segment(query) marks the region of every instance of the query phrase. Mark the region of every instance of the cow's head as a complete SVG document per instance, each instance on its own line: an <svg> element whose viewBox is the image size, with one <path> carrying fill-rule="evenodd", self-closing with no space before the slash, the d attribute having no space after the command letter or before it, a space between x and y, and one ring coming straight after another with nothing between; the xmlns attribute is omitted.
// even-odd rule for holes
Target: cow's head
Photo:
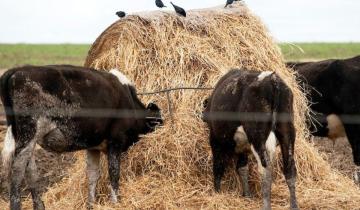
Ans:
<svg viewBox="0 0 360 210"><path fill-rule="evenodd" d="M145 133L148 133L154 131L156 126L164 125L163 124L163 120L161 115L161 111L159 107L154 103L149 103L147 107L146 106L146 111L145 124L146 128L145 129Z"/></svg>
<svg viewBox="0 0 360 210"><path fill-rule="evenodd" d="M150 103L146 108L142 103L140 108L139 106L137 111L140 111L141 114L136 116L137 117L136 124L136 125L131 128L127 130L127 134L129 141L128 140L124 146L123 146L122 150L125 151L132 145L138 141L139 141L139 135L143 135L154 131L157 125L158 126L159 126L163 124L163 120L161 116L161 112L159 108L156 104L152 103Z"/></svg>

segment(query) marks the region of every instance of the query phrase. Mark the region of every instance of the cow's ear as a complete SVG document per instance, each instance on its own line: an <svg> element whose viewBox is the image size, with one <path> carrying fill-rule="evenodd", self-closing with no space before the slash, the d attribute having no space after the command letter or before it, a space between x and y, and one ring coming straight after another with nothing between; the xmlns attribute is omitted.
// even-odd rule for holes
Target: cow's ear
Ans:
<svg viewBox="0 0 360 210"><path fill-rule="evenodd" d="M147 107L148 110L155 111L159 111L160 110L158 106L154 103L149 103Z"/></svg>

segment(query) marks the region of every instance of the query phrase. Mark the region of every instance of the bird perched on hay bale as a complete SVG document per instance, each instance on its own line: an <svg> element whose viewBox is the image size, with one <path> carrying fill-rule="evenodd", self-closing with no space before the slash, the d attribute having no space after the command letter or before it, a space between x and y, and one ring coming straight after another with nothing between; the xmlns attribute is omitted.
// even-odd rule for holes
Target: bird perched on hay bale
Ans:
<svg viewBox="0 0 360 210"><path fill-rule="evenodd" d="M234 0L227 0L226 3L227 4L223 7L225 8L229 5L233 4Z"/></svg>
<svg viewBox="0 0 360 210"><path fill-rule="evenodd" d="M162 1L160 0L156 0L155 3L157 7L161 8L166 7Z"/></svg>
<svg viewBox="0 0 360 210"><path fill-rule="evenodd" d="M234 2L235 1L241 1L243 0L227 0L226 3L225 7L223 8L225 8L229 5L233 4Z"/></svg>
<svg viewBox="0 0 360 210"><path fill-rule="evenodd" d="M182 15L180 16L186 17L186 15L187 15L185 10L182 8L176 5L171 2L170 2L173 6L177 14Z"/></svg>
<svg viewBox="0 0 360 210"><path fill-rule="evenodd" d="M117 13L116 11L116 15L120 18L122 18L126 16L126 13L122 11L118 11Z"/></svg>

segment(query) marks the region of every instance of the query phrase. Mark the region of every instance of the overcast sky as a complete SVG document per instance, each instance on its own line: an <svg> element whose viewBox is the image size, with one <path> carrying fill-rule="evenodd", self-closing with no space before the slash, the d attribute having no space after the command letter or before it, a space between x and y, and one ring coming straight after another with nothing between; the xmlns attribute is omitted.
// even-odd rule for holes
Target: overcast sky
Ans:
<svg viewBox="0 0 360 210"><path fill-rule="evenodd" d="M17 43L21 42L30 43L92 43L101 32L112 23L117 20L116 11L124 9L127 13L157 9L154 4L155 0L32 0L0 0L0 43ZM261 17L277 40L283 42L305 42L314 41L341 42L360 41L360 0L245 0L248 6L253 12ZM223 4L226 0L173 0L173 2L187 9L211 7ZM165 4L169 4L168 0L163 0Z"/></svg>

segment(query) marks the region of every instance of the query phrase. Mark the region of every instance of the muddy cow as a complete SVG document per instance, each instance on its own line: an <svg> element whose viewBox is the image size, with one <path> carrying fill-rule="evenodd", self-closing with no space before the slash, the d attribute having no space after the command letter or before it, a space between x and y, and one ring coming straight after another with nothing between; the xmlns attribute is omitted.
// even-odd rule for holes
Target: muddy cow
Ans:
<svg viewBox="0 0 360 210"><path fill-rule="evenodd" d="M252 152L257 161L259 171L262 177L262 187L263 205L264 209L271 209L271 203L270 199L272 179L271 170L272 161L277 145L277 140L280 145L283 159L283 170L290 193L290 203L291 209L298 209L295 192L296 170L294 159L294 153L295 131L293 121L293 96L291 91L286 85L275 73L268 71L263 72L243 70L232 70L224 76L219 81L209 99L204 102L205 109L203 114L203 118L210 128L210 141L213 157L213 171L215 191L219 191L222 177L230 159L237 158L237 163L236 168L239 175L243 188L243 196L249 196L250 192L248 182L248 154Z"/></svg>
<svg viewBox="0 0 360 210"><path fill-rule="evenodd" d="M310 129L315 136L327 136L333 140L339 137L347 136L350 144L352 148L353 158L355 164L354 177L355 182L360 184L360 126L359 121L356 117L360 117L360 87L359 83L360 79L360 56L342 60L338 59L333 59L316 62L293 63L287 63L287 66L297 71L299 80L304 88L308 91L310 106L314 113L313 117L321 123L317 126L311 126Z"/></svg>
<svg viewBox="0 0 360 210"><path fill-rule="evenodd" d="M137 97L133 84L119 71L115 69L109 73L80 67L61 65L56 66L26 66L9 70L0 78L1 98L5 109L8 126L2 153L3 163L7 169L10 182L10 209L15 210L21 209L20 185L24 177L29 186L33 200L34 209L44 209L37 184L38 176L33 153L36 143L46 150L59 153L83 150L87 150L87 174L89 182L89 204L95 201L95 187L100 176L99 166L100 150L107 154L110 183L111 201L116 202L118 198L118 192L120 169L120 156L130 146L139 140L139 135L154 131L155 126L162 123L159 108L154 104L150 104L146 107Z"/></svg>

